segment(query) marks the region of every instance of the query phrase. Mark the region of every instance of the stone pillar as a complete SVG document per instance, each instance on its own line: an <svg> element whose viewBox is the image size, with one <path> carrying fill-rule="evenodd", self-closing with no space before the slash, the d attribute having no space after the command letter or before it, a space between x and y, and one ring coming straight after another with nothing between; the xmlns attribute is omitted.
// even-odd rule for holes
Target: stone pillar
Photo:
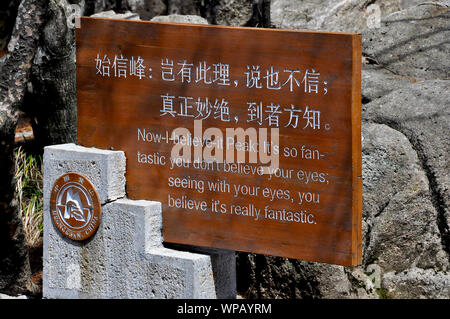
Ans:
<svg viewBox="0 0 450 319"><path fill-rule="evenodd" d="M236 298L236 275L234 251L172 245L168 248L164 247L161 232L162 224L161 203L147 200L128 200L125 195L125 173L126 161L124 153L120 151L109 151L83 147L72 144L46 146L44 156L44 227L43 298ZM50 196L53 185L58 177L69 172L75 172L86 176L92 183L96 189L101 201L102 215L98 230L92 237L80 242L69 239L62 235L54 224L50 215Z"/></svg>

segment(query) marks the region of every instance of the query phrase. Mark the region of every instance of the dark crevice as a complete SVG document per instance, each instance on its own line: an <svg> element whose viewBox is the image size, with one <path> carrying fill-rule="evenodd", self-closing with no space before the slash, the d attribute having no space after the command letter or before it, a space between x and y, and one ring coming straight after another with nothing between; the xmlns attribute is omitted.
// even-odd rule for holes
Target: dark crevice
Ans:
<svg viewBox="0 0 450 319"><path fill-rule="evenodd" d="M257 254L237 253L237 288L239 294L247 299L276 298L307 299L320 298L320 291L317 280L317 274L308 263L305 263L298 260L279 257L268 256Z"/></svg>
<svg viewBox="0 0 450 319"><path fill-rule="evenodd" d="M367 228L368 226L367 232L365 236L363 253L362 264L365 265L372 263L372 262L375 258L372 253L370 256L368 253L368 249L370 245L371 237L372 230L373 226L368 224Z"/></svg>
<svg viewBox="0 0 450 319"><path fill-rule="evenodd" d="M382 204L379 208L377 213L375 214L373 218L376 218L381 215L389 204L390 204L391 198L390 198L384 203L382 203ZM391 197L395 197L396 194L395 194Z"/></svg>
<svg viewBox="0 0 450 319"><path fill-rule="evenodd" d="M12 0L10 1L2 1L0 4L0 58L2 55L2 51L5 50L8 43L12 34L15 23L19 5L21 0Z"/></svg>
<svg viewBox="0 0 450 319"><path fill-rule="evenodd" d="M125 195L123 196L121 196L114 199L105 199L105 202L101 204L101 206L102 208L107 205L114 202L119 200L121 199L125 199L128 197Z"/></svg>
<svg viewBox="0 0 450 319"><path fill-rule="evenodd" d="M372 230L373 226L368 223L367 224L367 231L364 242L363 259L363 264L366 265L374 263L377 259L373 253L369 256L367 250L369 248L370 244ZM383 214L385 210L389 205L391 201L391 198L388 198L388 200L380 205L376 214L371 218L372 220L373 221L382 214ZM396 194L395 194L391 197L395 197Z"/></svg>
<svg viewBox="0 0 450 319"><path fill-rule="evenodd" d="M252 15L248 22L243 25L249 27L270 28L275 28L271 23L270 10L270 0L252 0Z"/></svg>
<svg viewBox="0 0 450 319"><path fill-rule="evenodd" d="M363 95L361 101L362 104L366 104L371 102L372 100L369 98Z"/></svg>
<svg viewBox="0 0 450 319"><path fill-rule="evenodd" d="M370 0L366 2L363 6L363 10L365 10L371 5L375 3L376 3L377 0Z"/></svg>
<svg viewBox="0 0 450 319"><path fill-rule="evenodd" d="M377 61L375 57L371 56L366 53L363 52L362 54L363 58L363 64L365 65L374 66L373 68L377 70L382 69L387 71L397 76L409 78L406 76L395 71L394 71L387 66L386 63L383 63L383 64Z"/></svg>
<svg viewBox="0 0 450 319"><path fill-rule="evenodd" d="M368 55L363 52L363 54L364 64L371 65L380 65L380 64L375 58Z"/></svg>

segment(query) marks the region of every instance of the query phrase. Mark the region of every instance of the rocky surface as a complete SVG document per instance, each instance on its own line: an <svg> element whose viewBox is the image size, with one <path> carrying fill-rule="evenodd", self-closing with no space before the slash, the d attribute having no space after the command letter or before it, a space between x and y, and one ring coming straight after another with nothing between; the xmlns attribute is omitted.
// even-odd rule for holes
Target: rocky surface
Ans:
<svg viewBox="0 0 450 319"><path fill-rule="evenodd" d="M437 221L442 237L442 242L448 253L450 246L449 228L450 216L449 206L450 202L450 179L448 175L450 168L449 158L450 150L450 93L448 80L431 80L410 84L392 92L385 96L368 104L363 107L363 116L367 121L386 124L405 135L417 154L422 168L428 180L428 187L433 205L438 215Z"/></svg>
<svg viewBox="0 0 450 319"><path fill-rule="evenodd" d="M244 298L450 298L449 285L450 280L449 263L450 250L449 229L450 221L449 202L450 107L449 72L449 4L444 1L407 1L401 0L379 1L349 0L339 1L323 0L317 1L273 0L271 8L272 21L275 26L284 28L355 32L361 33L363 41L362 98L363 226L363 264L357 267L344 267L261 255L237 253L238 289ZM166 14L155 17L151 21L191 23L214 23L243 26L251 16L251 1L225 0L213 2L205 2L168 0L164 2L168 8ZM133 13L122 11L128 19ZM134 1L136 8L144 2ZM107 17L113 13L100 13Z"/></svg>
<svg viewBox="0 0 450 319"><path fill-rule="evenodd" d="M450 15L449 8L442 4L430 5L426 4L409 8L389 15L382 22L380 28L367 29L363 31L363 51L364 55L371 57L376 63L396 74L421 79L450 79L450 61L449 57L450 47Z"/></svg>
<svg viewBox="0 0 450 319"><path fill-rule="evenodd" d="M24 295L15 296L3 294L0 293L0 299L28 299L28 297Z"/></svg>
<svg viewBox="0 0 450 319"><path fill-rule="evenodd" d="M172 15L164 16L159 16L155 17L150 21L159 22L171 22L175 23L196 24L208 24L207 20L199 16L195 15L188 15L170 14Z"/></svg>
<svg viewBox="0 0 450 319"><path fill-rule="evenodd" d="M117 13L113 10L107 10L109 11L104 11L91 15L91 17L103 18L116 19L138 20L140 20L140 16L136 13L130 12L132 11L127 11L123 13Z"/></svg>
<svg viewBox="0 0 450 319"><path fill-rule="evenodd" d="M289 29L303 29L339 32L357 32L362 34L363 67L362 76L363 251L363 264L357 267L344 267L261 255L237 253L238 288L241 296L249 298L450 298L450 176L450 41L450 0L272 0L270 13L274 27ZM117 0L70 0L70 4L79 4L83 14L118 18L187 23L203 23L243 26L252 18L252 0ZM35 61L34 74L41 74L42 57L47 56L46 49L63 50L58 44L71 48L71 44L56 39L61 33L56 31L53 41L49 24ZM7 39L5 24L0 22L0 39ZM58 3L67 6L66 0L52 0L53 4ZM57 80L48 79L47 87ZM40 83L36 76L33 83ZM2 40L0 49L6 42ZM9 11L2 16L11 15Z"/></svg>
<svg viewBox="0 0 450 319"><path fill-rule="evenodd" d="M149 20L154 17L160 15L167 13L167 5L165 1L159 0L129 0L127 1L129 8L129 10L133 12L138 14L142 20Z"/></svg>
<svg viewBox="0 0 450 319"><path fill-rule="evenodd" d="M411 268L400 273L390 272L383 275L383 286L386 291L386 297L397 298L407 298L424 299L432 297L438 299L448 299L450 295L450 275L442 272L438 272L432 269Z"/></svg>
<svg viewBox="0 0 450 319"><path fill-rule="evenodd" d="M170 15L176 14L181 15L200 15L200 11L196 3L196 0L167 0L167 14Z"/></svg>
<svg viewBox="0 0 450 319"><path fill-rule="evenodd" d="M413 78L405 76L397 75L386 69L377 65L371 65L365 64L361 74L362 92L362 104L365 104L371 101L379 98L405 85L419 81L418 79Z"/></svg>
<svg viewBox="0 0 450 319"><path fill-rule="evenodd" d="M223 0L219 2L219 5L216 9L215 18L214 22L218 24L223 25L241 26L247 23L250 19L252 15L252 0Z"/></svg>
<svg viewBox="0 0 450 319"><path fill-rule="evenodd" d="M402 133L383 124L365 123L363 130L363 203L364 235L363 264L368 265L374 263L378 264L384 271L402 271L412 266L427 268L434 267L445 272L448 268L448 258L438 224L439 212L433 204L433 195L429 188L429 182L418 156L413 147Z"/></svg>
<svg viewBox="0 0 450 319"><path fill-rule="evenodd" d="M382 18L391 13L402 9L402 0L377 0L373 1L365 0L306 0L302 1L290 0L273 0L271 10L271 15L273 23L280 28L317 30L339 32L359 32L367 27L378 27Z"/></svg>

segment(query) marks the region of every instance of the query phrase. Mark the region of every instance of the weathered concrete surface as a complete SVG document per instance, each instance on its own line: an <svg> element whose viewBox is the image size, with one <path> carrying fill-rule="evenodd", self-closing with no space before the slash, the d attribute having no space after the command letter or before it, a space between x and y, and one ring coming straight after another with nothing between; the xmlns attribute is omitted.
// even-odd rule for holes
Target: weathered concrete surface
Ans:
<svg viewBox="0 0 450 319"><path fill-rule="evenodd" d="M162 222L161 206L160 202L129 200L125 198L125 157L122 151L107 151L77 146L73 144L46 147L44 157L44 242L43 298L232 298L236 297L235 256L233 251L179 247L176 249L164 248L161 234ZM100 195L102 206L102 217L99 228L94 236L82 242L76 242L66 238L55 227L49 214L49 203L51 188L55 180L61 175L70 171L85 175L94 185Z"/></svg>
<svg viewBox="0 0 450 319"><path fill-rule="evenodd" d="M48 199L54 182L58 177L67 172L78 172L88 177L96 189L99 194L101 205L125 196L125 156L123 152L119 151L108 151L78 146L74 144L62 144L46 147L43 160L44 168L44 199ZM49 204L49 200L44 200L44 206ZM48 210L48 206L43 208Z"/></svg>

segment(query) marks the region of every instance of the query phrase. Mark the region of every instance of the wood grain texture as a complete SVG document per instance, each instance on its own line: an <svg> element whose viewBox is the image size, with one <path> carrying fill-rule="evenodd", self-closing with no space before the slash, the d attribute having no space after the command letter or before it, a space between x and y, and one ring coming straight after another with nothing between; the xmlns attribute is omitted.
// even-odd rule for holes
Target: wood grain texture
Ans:
<svg viewBox="0 0 450 319"><path fill-rule="evenodd" d="M361 218L362 196L361 169L361 76L361 36L354 34L292 31L127 21L93 18L81 18L81 27L76 31L77 52L78 144L125 151L127 159L127 194L129 198L161 201L163 205L163 237L166 242L170 242L250 252L344 265L358 265L361 261ZM280 170L292 173L287 178L245 172L235 173L225 171L223 166L213 170L190 167L170 167L170 153L174 143L166 139L176 127L184 127L194 133L194 119L201 114L200 102L207 98L211 104L225 100L228 113L223 117L211 106L211 113L202 122L202 129L217 128L225 134L227 128L279 128ZM199 204L204 201L206 209L183 209L169 206L169 196L173 199L186 199ZM175 177L204 183L205 190L201 193L198 187L175 187L170 183ZM166 158L166 165L141 163L137 155L147 154ZM130 63L140 58L145 66L145 78L130 74ZM116 57L127 59L127 77L114 75ZM264 115L258 121L252 121L249 103L261 104ZM173 62L174 81L164 81L163 76L165 59ZM163 95L173 96L174 116L163 112ZM209 82L196 77L196 70L202 61L208 68ZM236 210L238 206L260 209L260 219ZM260 81L252 87L247 77L251 70L259 70ZM230 187L219 191L210 191L207 183L219 182ZM192 64L190 84L182 73L183 63ZM270 89L269 74L278 73L278 89ZM270 210L284 210L285 220L270 218ZM223 83L217 76L220 65L227 66L228 74ZM213 211L214 200L224 204L225 213ZM100 71L105 58L109 59L109 77ZM236 187L257 190L255 194L235 193ZM144 131L152 133L152 141L145 141L137 136ZM297 150L297 157L283 155L284 148ZM321 113L314 129L311 122L314 110ZM320 157L311 159L304 156L307 149ZM287 220L285 211L290 211L297 220ZM308 194L301 203L299 193ZM308 79L306 72L319 74ZM160 142L154 142L155 134L159 134ZM290 112L291 107L300 112ZM297 119L290 114L299 114Z"/></svg>

